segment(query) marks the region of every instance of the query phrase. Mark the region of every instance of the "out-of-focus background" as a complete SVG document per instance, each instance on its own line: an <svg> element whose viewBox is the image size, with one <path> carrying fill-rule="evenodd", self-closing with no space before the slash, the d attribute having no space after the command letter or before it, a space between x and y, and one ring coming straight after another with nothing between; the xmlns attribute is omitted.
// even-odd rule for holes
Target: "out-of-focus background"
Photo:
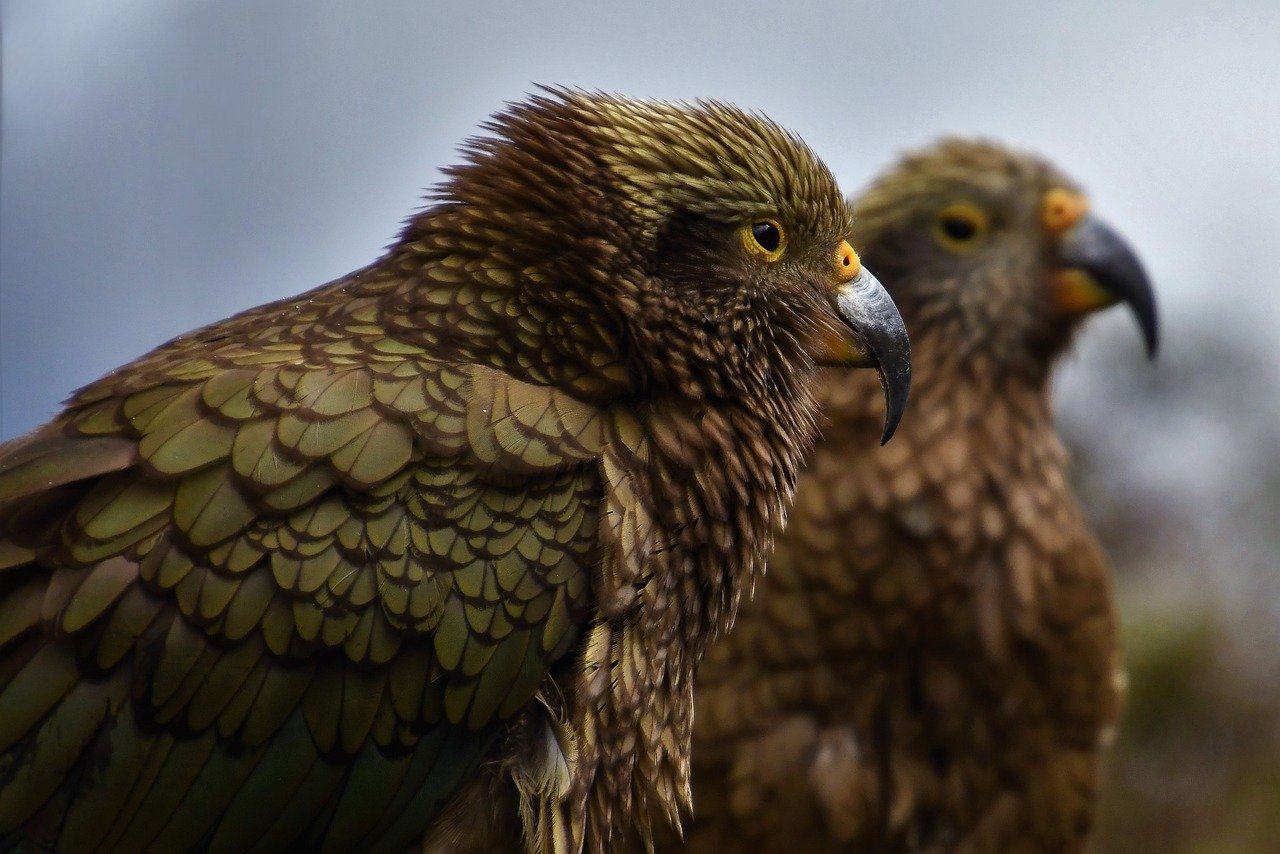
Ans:
<svg viewBox="0 0 1280 854"><path fill-rule="evenodd" d="M1267 0L1229 4L1113 2L1070 3L756 2L533 3L292 0L4 0L0 184L0 440L50 418L68 392L180 332L259 303L314 286L373 260L486 114L544 82L664 98L716 97L761 110L804 136L852 192L904 150L949 132L990 136L1047 154L1089 188L1096 211L1119 227L1145 257L1161 296L1166 345L1157 364L1145 363L1132 321L1117 310L1095 320L1058 376L1060 423L1076 455L1079 488L1117 565L1131 676L1131 704L1114 761L1097 850L1267 851L1280 835L1280 365L1280 6Z"/></svg>

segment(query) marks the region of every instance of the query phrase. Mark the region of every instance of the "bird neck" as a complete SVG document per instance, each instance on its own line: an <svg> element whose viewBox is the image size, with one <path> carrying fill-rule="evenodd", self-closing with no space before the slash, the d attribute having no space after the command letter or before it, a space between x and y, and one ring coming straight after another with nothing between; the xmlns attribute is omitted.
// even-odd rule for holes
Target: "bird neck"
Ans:
<svg viewBox="0 0 1280 854"><path fill-rule="evenodd" d="M985 406L1003 406L1014 400L1022 417L1051 426L1050 381L1053 359L1032 353L1025 345L977 336L963 337L945 324L937 323L912 332L914 392L924 396L964 394Z"/></svg>
<svg viewBox="0 0 1280 854"><path fill-rule="evenodd" d="M1076 325L1044 314L1043 309L1027 298L1022 288L1011 292L973 282L942 279L937 282L917 283L895 296L905 317L911 318L908 326L913 352L913 368L916 372L917 351L922 347L933 348L929 361L941 371L955 370L960 376L986 386L1008 382L1025 387L1046 386L1055 360L1069 347ZM981 372L963 367L967 361L987 369ZM964 295L957 299L953 293L959 289Z"/></svg>
<svg viewBox="0 0 1280 854"><path fill-rule="evenodd" d="M694 670L709 642L731 625L744 585L756 578L784 516L807 443L798 445L794 437L810 438L815 428L804 416L807 387L780 409L769 409L755 399L710 407L683 397L662 398L644 407L643 422L650 450L636 493L645 496L657 534L644 576L637 580L635 603L626 613L596 627L587 641L588 660L596 650L608 650L609 689L602 694L580 697L590 722L583 736L582 798L586 801L586 843L589 851L619 848L618 840L652 840L652 821L673 825L690 810L688 758L692 731Z"/></svg>

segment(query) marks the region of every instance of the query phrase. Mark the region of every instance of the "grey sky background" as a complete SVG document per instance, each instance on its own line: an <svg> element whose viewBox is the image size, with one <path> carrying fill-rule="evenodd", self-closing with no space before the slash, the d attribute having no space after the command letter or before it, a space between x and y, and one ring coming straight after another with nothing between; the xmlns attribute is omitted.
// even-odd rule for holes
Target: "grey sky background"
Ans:
<svg viewBox="0 0 1280 854"><path fill-rule="evenodd" d="M86 0L7 0L3 7L3 153L0 163L0 438L10 438L49 418L70 391L178 333L244 308L318 285L373 260L485 116L543 82L666 98L716 97L758 109L799 132L827 160L847 191L855 191L901 152L948 132L993 136L1047 154L1090 189L1096 210L1129 237L1150 268L1162 299L1166 333L1162 362L1130 368L1139 387L1199 361L1203 329L1226 330L1263 366L1280 363L1280 293L1273 283L1280 259L1280 3L1149 3L733 2L555 3ZM1228 490L1233 438L1253 414L1276 410L1280 378L1248 389L1225 373L1213 402L1170 419L1107 411L1125 404L1102 392L1117 361L1140 363L1139 341L1129 319L1114 311L1094 322L1059 382L1067 424L1114 432L1154 489Z"/></svg>

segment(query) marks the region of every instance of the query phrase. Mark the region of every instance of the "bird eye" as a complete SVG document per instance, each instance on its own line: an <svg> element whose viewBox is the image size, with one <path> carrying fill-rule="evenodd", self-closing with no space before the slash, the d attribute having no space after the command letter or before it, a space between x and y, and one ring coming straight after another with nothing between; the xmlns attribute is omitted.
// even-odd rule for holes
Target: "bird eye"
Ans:
<svg viewBox="0 0 1280 854"><path fill-rule="evenodd" d="M786 238L783 229L776 221L769 219L761 219L753 222L742 229L743 242L747 252L758 260L769 262L776 261L781 255L785 246Z"/></svg>
<svg viewBox="0 0 1280 854"><path fill-rule="evenodd" d="M781 246L781 231L776 224L767 221L752 224L752 233L757 244L767 252L776 252Z"/></svg>
<svg viewBox="0 0 1280 854"><path fill-rule="evenodd" d="M988 222L984 213L974 205L963 203L949 206L938 215L935 230L935 234L940 243L950 250L964 252L974 247L987 230Z"/></svg>

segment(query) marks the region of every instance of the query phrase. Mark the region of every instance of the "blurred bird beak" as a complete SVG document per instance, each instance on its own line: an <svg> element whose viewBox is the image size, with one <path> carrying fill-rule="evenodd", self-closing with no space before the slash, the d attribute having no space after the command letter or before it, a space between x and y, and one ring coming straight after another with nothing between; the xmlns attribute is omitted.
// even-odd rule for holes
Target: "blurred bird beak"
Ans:
<svg viewBox="0 0 1280 854"><path fill-rule="evenodd" d="M1073 317L1101 309L1122 301L1129 305L1141 329L1149 357L1154 358L1158 348L1158 325L1154 294L1144 269L1132 249L1115 231L1095 217L1083 212L1060 234L1059 259L1063 267L1053 274L1050 281L1050 296L1054 307L1064 315Z"/></svg>
<svg viewBox="0 0 1280 854"><path fill-rule="evenodd" d="M838 277L843 283L837 292L836 307L842 325L828 327L821 336L815 360L818 364L834 366L871 367L877 368L886 399L886 415L881 443L887 442L892 436L902 416L909 395L911 368L908 336L899 312L887 292L876 278L861 265L848 242L842 242L837 262Z"/></svg>

